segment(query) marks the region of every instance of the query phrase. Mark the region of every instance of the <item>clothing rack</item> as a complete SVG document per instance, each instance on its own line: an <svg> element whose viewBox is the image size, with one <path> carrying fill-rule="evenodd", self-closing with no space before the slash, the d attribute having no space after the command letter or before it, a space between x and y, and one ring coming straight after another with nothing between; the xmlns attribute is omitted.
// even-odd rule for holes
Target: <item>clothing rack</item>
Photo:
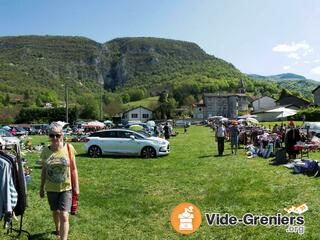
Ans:
<svg viewBox="0 0 320 240"><path fill-rule="evenodd" d="M23 212L20 216L20 224L19 229L17 229L13 228L13 224L11 223L14 221L11 221L10 226L7 232L7 234L14 232L16 232L18 233L17 237L20 237L22 233L28 234L27 235L28 239L31 239L31 234L27 231L22 229L23 223L23 217L24 213ZM21 151L20 146L19 144L15 144L13 145L16 156L17 164L18 162L18 167L19 169L23 169L22 161L21 156ZM26 182L24 178L23 181L20 181L24 183L25 190L27 193Z"/></svg>

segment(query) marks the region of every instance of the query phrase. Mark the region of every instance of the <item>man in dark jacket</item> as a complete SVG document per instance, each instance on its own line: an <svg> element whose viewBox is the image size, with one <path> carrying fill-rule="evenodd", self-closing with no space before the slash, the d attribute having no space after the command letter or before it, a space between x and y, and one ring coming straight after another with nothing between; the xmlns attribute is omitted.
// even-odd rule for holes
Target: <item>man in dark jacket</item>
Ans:
<svg viewBox="0 0 320 240"><path fill-rule="evenodd" d="M289 159L295 159L298 152L295 150L294 149L294 144L295 146L297 142L301 140L299 129L298 130L295 126L295 124L292 120L289 124L289 129L286 134L285 137L285 144L286 152L288 153L289 157Z"/></svg>

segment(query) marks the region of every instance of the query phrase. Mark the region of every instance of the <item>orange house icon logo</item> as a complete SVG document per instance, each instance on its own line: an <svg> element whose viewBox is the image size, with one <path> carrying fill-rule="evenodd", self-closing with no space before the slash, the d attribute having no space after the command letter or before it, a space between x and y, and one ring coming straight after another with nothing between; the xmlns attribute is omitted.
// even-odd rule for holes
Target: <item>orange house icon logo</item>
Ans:
<svg viewBox="0 0 320 240"><path fill-rule="evenodd" d="M171 224L176 231L183 234L190 234L196 231L197 231L200 226L202 221L201 212L196 206L191 203L182 203L176 206L173 210L171 216Z"/></svg>

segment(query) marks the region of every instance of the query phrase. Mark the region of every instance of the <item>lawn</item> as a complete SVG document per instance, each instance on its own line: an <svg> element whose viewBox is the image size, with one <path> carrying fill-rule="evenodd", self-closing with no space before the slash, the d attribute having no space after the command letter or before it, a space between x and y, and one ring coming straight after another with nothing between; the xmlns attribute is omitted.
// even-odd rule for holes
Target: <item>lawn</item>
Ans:
<svg viewBox="0 0 320 240"><path fill-rule="evenodd" d="M236 157L229 155L230 150L228 145L225 157L215 157L217 150L212 131L208 127L191 126L187 134L180 133L177 137L170 139L172 151L169 156L152 159L128 158L115 158L107 157L92 159L85 156L82 143L74 144L78 152L77 161L80 178L81 190L79 215L70 217L71 226L70 239L87 239L230 239L320 239L320 234L318 226L320 199L317 195L319 188L319 179L303 175L295 175L288 169L282 166L271 166L270 161L262 158L248 159L241 149ZM305 235L299 235L295 233L286 233L286 227L272 227L260 226L252 227L241 225L224 227L220 226L209 227L204 218L199 230L193 234L186 236L176 233L170 225L170 215L173 208L181 202L190 202L199 207L202 213L206 212L229 213L239 217L248 212L255 214L274 215L278 213L286 214L283 208L300 203L307 203L309 210L303 214L305 218ZM32 181L28 186L28 194L29 206L25 214L24 228L30 232L34 239L57 239L49 233L54 229L47 201L39 198L38 193L40 178L40 169L35 167L35 161L39 158L39 154L33 153L27 155L29 162L29 166L33 168ZM45 141L46 137L34 137L34 141L39 142ZM320 159L320 155L317 153L310 156L314 159Z"/></svg>
<svg viewBox="0 0 320 240"><path fill-rule="evenodd" d="M158 106L159 103L158 102L159 97L157 96L153 97L146 98L138 101L133 101L122 105L122 108L126 110L129 109L141 106L149 108L153 108L152 109Z"/></svg>

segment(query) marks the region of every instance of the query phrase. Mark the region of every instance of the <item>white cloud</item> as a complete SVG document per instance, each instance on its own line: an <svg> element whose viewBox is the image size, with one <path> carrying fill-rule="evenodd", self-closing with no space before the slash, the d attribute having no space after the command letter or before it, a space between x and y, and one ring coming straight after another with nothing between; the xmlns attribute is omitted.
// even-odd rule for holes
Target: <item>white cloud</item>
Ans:
<svg viewBox="0 0 320 240"><path fill-rule="evenodd" d="M309 49L307 49L303 54L303 56L307 56L309 54L313 52L313 49L311 48Z"/></svg>
<svg viewBox="0 0 320 240"><path fill-rule="evenodd" d="M320 75L320 66L316 67L312 69L311 68L311 73L316 75Z"/></svg>
<svg viewBox="0 0 320 240"><path fill-rule="evenodd" d="M295 52L301 49L302 50L308 51L312 51L312 49L309 44L305 42L295 43L294 42L290 44L279 44L271 49L273 50L271 51L278 52L284 52L286 53Z"/></svg>
<svg viewBox="0 0 320 240"><path fill-rule="evenodd" d="M289 58L298 59L296 60L300 59L299 55L297 53L293 52L293 53L288 54L288 58Z"/></svg>
<svg viewBox="0 0 320 240"><path fill-rule="evenodd" d="M307 60L306 60L302 63L308 64L312 63L311 62Z"/></svg>
<svg viewBox="0 0 320 240"><path fill-rule="evenodd" d="M320 61L320 59L316 59L312 62L317 63L319 63Z"/></svg>
<svg viewBox="0 0 320 240"><path fill-rule="evenodd" d="M292 68L289 66L283 66L283 70L288 70Z"/></svg>

